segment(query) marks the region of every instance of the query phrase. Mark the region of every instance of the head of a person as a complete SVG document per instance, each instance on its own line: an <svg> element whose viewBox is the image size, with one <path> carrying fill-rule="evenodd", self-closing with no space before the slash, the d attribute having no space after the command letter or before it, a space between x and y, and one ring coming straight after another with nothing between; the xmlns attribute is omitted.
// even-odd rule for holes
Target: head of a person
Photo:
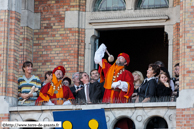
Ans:
<svg viewBox="0 0 194 129"><path fill-rule="evenodd" d="M134 78L134 82L140 81L138 82L142 83L144 79L143 74L139 71L134 71L132 74Z"/></svg>
<svg viewBox="0 0 194 129"><path fill-rule="evenodd" d="M154 64L149 64L147 72L147 76L146 74L147 78L155 77L159 75L160 71L160 67L158 65Z"/></svg>
<svg viewBox="0 0 194 129"><path fill-rule="evenodd" d="M68 77L66 77L62 80L63 84L64 85L69 87L71 84L71 79Z"/></svg>
<svg viewBox="0 0 194 129"><path fill-rule="evenodd" d="M168 71L165 67L160 67L160 73L163 72L165 72L166 73L168 78L170 79L170 75Z"/></svg>
<svg viewBox="0 0 194 129"><path fill-rule="evenodd" d="M53 71L53 73L56 77L58 80L62 80L65 74L65 68L62 66L57 66Z"/></svg>
<svg viewBox="0 0 194 129"><path fill-rule="evenodd" d="M175 77L179 77L179 63L175 64L174 69L175 67L174 71Z"/></svg>
<svg viewBox="0 0 194 129"><path fill-rule="evenodd" d="M154 64L158 65L160 67L165 67L164 63L161 61L156 61Z"/></svg>
<svg viewBox="0 0 194 129"><path fill-rule="evenodd" d="M169 83L170 82L170 78L168 77L168 73L164 72L161 72L159 75L159 81L157 82L165 84L163 83L167 82Z"/></svg>
<svg viewBox="0 0 194 129"><path fill-rule="evenodd" d="M22 69L24 73L26 73L31 74L33 69L33 65L32 62L28 61L27 61L23 63Z"/></svg>
<svg viewBox="0 0 194 129"><path fill-rule="evenodd" d="M79 75L80 84L85 84L89 83L89 75L85 72L80 72Z"/></svg>
<svg viewBox="0 0 194 129"><path fill-rule="evenodd" d="M47 80L51 82L52 78L52 71L47 71L45 74L45 80Z"/></svg>
<svg viewBox="0 0 194 129"><path fill-rule="evenodd" d="M118 56L116 61L116 65L123 66L125 66L129 64L130 60L130 58L128 54L124 53L120 53Z"/></svg>
<svg viewBox="0 0 194 129"><path fill-rule="evenodd" d="M77 72L72 75L72 80L75 85L79 85L80 80L79 79L79 72Z"/></svg>
<svg viewBox="0 0 194 129"><path fill-rule="evenodd" d="M97 69L93 69L92 71L91 69L90 76L91 80L97 81L100 77L100 76Z"/></svg>

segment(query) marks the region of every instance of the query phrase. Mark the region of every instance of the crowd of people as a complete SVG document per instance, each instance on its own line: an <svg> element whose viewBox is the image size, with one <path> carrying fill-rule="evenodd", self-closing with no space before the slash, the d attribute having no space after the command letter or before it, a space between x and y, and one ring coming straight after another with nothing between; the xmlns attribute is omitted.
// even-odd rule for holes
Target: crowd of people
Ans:
<svg viewBox="0 0 194 129"><path fill-rule="evenodd" d="M146 77L143 77L143 74L139 71L135 71L132 73L124 68L130 63L130 58L128 54L124 53L120 53L117 58L113 65L109 64L107 60L103 59L106 47L103 43L96 52L94 58L95 63L99 65L99 69L92 69L89 76L86 72L77 72L72 75L73 78L65 77L65 68L62 66L58 66L52 71L47 71L45 74L45 79L42 83L38 76L32 75L33 67L33 63L29 61L24 62L22 68L24 75L18 78L18 105L59 105L82 104L112 103L148 102L157 101L175 101L179 94L179 62L174 66L174 70L175 78L171 78L170 74L161 61L158 61L152 64L149 64L147 72Z"/></svg>

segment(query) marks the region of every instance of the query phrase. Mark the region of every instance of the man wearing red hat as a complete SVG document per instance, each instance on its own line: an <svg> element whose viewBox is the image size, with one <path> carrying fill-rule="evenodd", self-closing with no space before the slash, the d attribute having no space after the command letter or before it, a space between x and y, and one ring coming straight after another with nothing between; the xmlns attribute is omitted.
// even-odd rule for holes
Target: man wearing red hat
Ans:
<svg viewBox="0 0 194 129"><path fill-rule="evenodd" d="M71 99L74 99L74 97L71 91L68 86L63 85L62 81L63 77L65 74L65 68L63 66L59 66L55 68L52 73L53 74L53 78L51 82L46 84L41 90L39 94L39 96L37 100L36 99L36 104L38 105L42 105L42 102L45 105L64 105L71 104Z"/></svg>
<svg viewBox="0 0 194 129"><path fill-rule="evenodd" d="M105 59L102 59L106 50L106 46L103 44L101 44L99 48L95 53L95 55L94 59L95 63L100 65L99 72L100 70L101 80L105 79L105 81L104 86L105 90L103 98L103 102L117 103L124 103L128 102L130 98L133 93L134 89L133 82L134 80L132 75L130 71L126 70L125 71L125 66L129 64L130 60L130 58L128 54L124 53L120 53L117 58L116 62L112 65L108 63ZM103 75L102 73L103 71Z"/></svg>

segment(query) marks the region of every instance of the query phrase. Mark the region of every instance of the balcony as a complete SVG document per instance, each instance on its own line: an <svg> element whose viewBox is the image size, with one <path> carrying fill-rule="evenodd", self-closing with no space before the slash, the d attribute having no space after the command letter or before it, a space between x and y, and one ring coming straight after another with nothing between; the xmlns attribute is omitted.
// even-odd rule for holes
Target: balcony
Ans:
<svg viewBox="0 0 194 129"><path fill-rule="evenodd" d="M99 104L77 105L69 105L41 106L23 106L11 107L9 108L10 114L10 121L54 121L53 115L53 111L66 111L77 110L98 109L104 109L106 118L107 126L108 129L113 129L115 125L119 120L123 118L127 118L133 121L134 124L136 129L146 129L146 127L149 121L154 117L160 117L164 119L167 123L168 128L172 129L176 128L176 102L151 102L149 103L129 103L107 104Z"/></svg>

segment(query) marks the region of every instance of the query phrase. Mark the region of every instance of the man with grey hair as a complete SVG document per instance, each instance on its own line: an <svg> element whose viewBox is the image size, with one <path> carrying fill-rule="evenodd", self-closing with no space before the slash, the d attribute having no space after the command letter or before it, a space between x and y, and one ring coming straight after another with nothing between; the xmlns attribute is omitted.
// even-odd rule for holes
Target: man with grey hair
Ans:
<svg viewBox="0 0 194 129"><path fill-rule="evenodd" d="M77 92L82 89L81 88L81 87L79 79L79 72L77 72L72 75L72 80L74 84L73 85L70 89L73 94L76 100L77 96Z"/></svg>

